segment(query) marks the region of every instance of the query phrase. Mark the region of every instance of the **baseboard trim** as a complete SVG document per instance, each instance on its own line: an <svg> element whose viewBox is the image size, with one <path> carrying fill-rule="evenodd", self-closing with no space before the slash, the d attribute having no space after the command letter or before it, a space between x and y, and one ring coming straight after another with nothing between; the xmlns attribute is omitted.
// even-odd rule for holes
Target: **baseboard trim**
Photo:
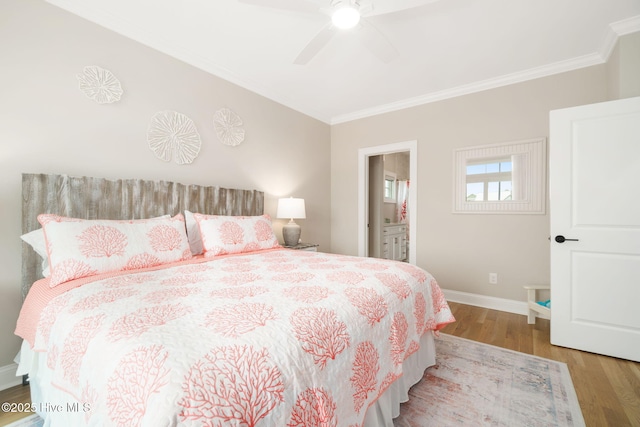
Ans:
<svg viewBox="0 0 640 427"><path fill-rule="evenodd" d="M528 315L528 307L527 302L482 295L446 289L442 289L446 299L449 301L486 308L501 311L523 315Z"/></svg>
<svg viewBox="0 0 640 427"><path fill-rule="evenodd" d="M0 390L4 390L11 387L22 384L22 377L16 376L18 366L16 363L12 363L12 364L0 367Z"/></svg>

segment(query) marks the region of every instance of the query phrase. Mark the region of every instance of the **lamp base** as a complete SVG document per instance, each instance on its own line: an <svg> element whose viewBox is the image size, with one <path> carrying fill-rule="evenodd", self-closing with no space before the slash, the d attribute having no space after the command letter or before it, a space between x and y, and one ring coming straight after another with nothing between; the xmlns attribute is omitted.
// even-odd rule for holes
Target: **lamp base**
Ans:
<svg viewBox="0 0 640 427"><path fill-rule="evenodd" d="M282 232L283 234L283 238L285 246L295 246L299 243L301 232L301 227L297 224L291 218L290 222L283 226Z"/></svg>

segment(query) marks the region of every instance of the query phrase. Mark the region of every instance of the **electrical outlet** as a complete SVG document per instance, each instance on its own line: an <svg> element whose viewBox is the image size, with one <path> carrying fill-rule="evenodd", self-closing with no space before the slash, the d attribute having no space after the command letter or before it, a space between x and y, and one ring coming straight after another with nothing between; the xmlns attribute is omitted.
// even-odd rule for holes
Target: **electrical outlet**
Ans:
<svg viewBox="0 0 640 427"><path fill-rule="evenodd" d="M497 273L489 273L489 283L492 284L497 284L498 282L498 277Z"/></svg>

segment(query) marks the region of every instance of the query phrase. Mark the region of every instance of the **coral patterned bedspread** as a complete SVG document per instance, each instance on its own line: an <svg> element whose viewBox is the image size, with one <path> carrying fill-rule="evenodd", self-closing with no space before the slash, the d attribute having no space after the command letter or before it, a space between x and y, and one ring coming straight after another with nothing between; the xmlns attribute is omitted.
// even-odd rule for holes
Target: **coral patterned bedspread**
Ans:
<svg viewBox="0 0 640 427"><path fill-rule="evenodd" d="M42 311L35 335L34 350L47 352L46 362L53 373L53 385L92 409L84 414L87 424L106 426L163 425L256 426L361 426L366 410L402 372L402 362L418 349L420 336L455 321L441 291L433 277L418 267L393 261L281 249L202 260L193 260L157 270L128 273L83 284L52 299Z"/></svg>

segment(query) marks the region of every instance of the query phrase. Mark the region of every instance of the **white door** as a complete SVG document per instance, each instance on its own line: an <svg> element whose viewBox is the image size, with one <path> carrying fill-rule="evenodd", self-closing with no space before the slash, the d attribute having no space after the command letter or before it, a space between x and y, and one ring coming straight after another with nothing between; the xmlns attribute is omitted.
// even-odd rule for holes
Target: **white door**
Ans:
<svg viewBox="0 0 640 427"><path fill-rule="evenodd" d="M637 361L640 361L640 97L552 111L550 115L550 169L551 293L551 344Z"/></svg>

